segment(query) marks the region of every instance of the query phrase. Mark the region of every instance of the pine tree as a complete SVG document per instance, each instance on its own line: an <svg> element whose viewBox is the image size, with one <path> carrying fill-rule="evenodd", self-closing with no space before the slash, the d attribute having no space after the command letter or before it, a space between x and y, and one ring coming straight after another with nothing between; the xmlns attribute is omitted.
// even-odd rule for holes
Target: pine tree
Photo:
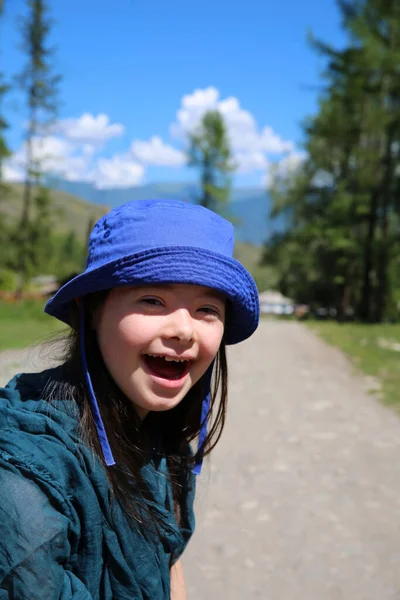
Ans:
<svg viewBox="0 0 400 600"><path fill-rule="evenodd" d="M4 160L10 156L10 152L6 141L5 134L8 128L8 124L2 112L2 104L9 87L4 81L2 72L0 70L0 201L3 199L7 191L7 187L3 184L3 166ZM4 5L3 0L0 0L0 18L1 20Z"/></svg>
<svg viewBox="0 0 400 600"><path fill-rule="evenodd" d="M22 228L29 219L32 182L37 176L38 170L33 150L34 139L44 134L47 126L54 119L57 105L58 87L60 76L53 73L53 66L51 62L54 52L52 48L48 46L48 40L51 30L52 22L48 15L49 10L45 0L28 0L29 13L22 25L22 47L27 55L27 62L23 70L18 77L18 81L22 89L26 94L28 109L28 129L26 137L26 173L23 208L21 223Z"/></svg>
<svg viewBox="0 0 400 600"><path fill-rule="evenodd" d="M200 203L207 208L221 213L225 211L230 192L230 176L234 169L231 150L225 125L222 115L217 111L208 111L204 116L198 128L190 137L190 146L188 152L188 164L200 169L201 192Z"/></svg>
<svg viewBox="0 0 400 600"><path fill-rule="evenodd" d="M273 190L274 214L286 214L288 231L265 246L266 258L273 258L281 270L283 284L289 285L291 295L299 294L305 302L335 302L340 316L352 305L360 318L367 321L381 321L392 304L396 285L394 263L399 247L399 183L398 179L400 150L400 84L397 73L400 62L400 5L393 0L342 0L339 4L345 28L349 37L348 46L339 51L319 41L313 40L314 47L328 61L324 75L325 84L318 113L305 124L307 159L296 177L276 178Z"/></svg>
<svg viewBox="0 0 400 600"><path fill-rule="evenodd" d="M18 294L20 294L25 279L34 265L40 264L40 260L35 256L35 252L41 252L39 246L35 246L36 240L42 238L41 232L33 230L41 227L41 223L32 214L33 191L34 185L38 187L37 197L44 197L42 178L42 166L35 155L34 147L47 132L55 117L57 105L60 76L54 73L54 68L52 62L54 51L49 45L49 39L53 23L49 16L49 9L46 0L27 0L28 14L22 22L22 49L27 55L27 60L24 68L17 78L17 82L26 95L28 112L28 124L25 142L26 146L26 166L23 203L23 207L16 238L19 257L17 270L19 271L21 282ZM50 202L50 198L46 192L46 202Z"/></svg>

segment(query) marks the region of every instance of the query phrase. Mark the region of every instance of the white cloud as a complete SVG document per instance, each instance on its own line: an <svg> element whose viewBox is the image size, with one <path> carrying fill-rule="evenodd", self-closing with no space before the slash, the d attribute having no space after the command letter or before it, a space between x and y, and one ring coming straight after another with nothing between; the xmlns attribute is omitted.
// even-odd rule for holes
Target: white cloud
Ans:
<svg viewBox="0 0 400 600"><path fill-rule="evenodd" d="M24 171L17 167L19 166L11 162L7 161L2 168L2 177L4 181L15 182L24 181Z"/></svg>
<svg viewBox="0 0 400 600"><path fill-rule="evenodd" d="M35 161L37 161L45 171L58 170L62 167L63 161L71 157L74 151L74 146L66 140L55 136L47 136L43 138L37 138L33 140L32 149L32 153Z"/></svg>
<svg viewBox="0 0 400 600"><path fill-rule="evenodd" d="M117 155L109 159L94 156L93 148L89 145L82 145L74 144L65 139L53 136L33 140L33 159L39 163L41 171L56 174L70 181L85 181L92 182L97 188L118 187L128 187L136 185L142 180L144 173L144 167L136 162L131 155ZM23 179L26 162L26 144L4 164L4 178L10 181L19 181Z"/></svg>
<svg viewBox="0 0 400 600"><path fill-rule="evenodd" d="M184 137L196 128L205 112L212 109L216 109L218 105L219 92L215 87L211 87L204 89L197 89L191 94L183 96L181 103L181 108L177 111L176 118L176 122L170 126L170 132L173 137Z"/></svg>
<svg viewBox="0 0 400 600"><path fill-rule="evenodd" d="M267 170L267 171L263 178L262 183L268 188L272 186L277 179L284 178L295 174L305 160L306 156L305 152L292 151L287 154L279 161L272 163Z"/></svg>
<svg viewBox="0 0 400 600"><path fill-rule="evenodd" d="M213 86L203 89L198 89L182 98L181 105L176 114L176 121L171 125L170 132L178 141L180 148L168 144L157 134L146 140L135 139L125 153L105 158L102 151L106 142L112 138L119 137L126 131L122 123L110 123L110 118L105 114L93 115L85 112L78 118L64 119L57 122L49 135L34 141L33 146L34 157L40 164L41 171L55 173L70 181L88 181L100 188L135 186L142 182L147 165L181 167L187 162L181 145L187 144L189 134L195 130L207 110L218 109L224 117L233 151L233 160L239 173L267 172L273 156L275 161L283 155L279 169L295 168L300 156L292 142L283 139L269 126L260 127L251 113L241 107L239 100L233 96L221 100L219 91ZM26 159L26 146L24 145L3 165L4 177L8 180L23 180Z"/></svg>
<svg viewBox="0 0 400 600"><path fill-rule="evenodd" d="M306 155L302 152L292 152L283 157L283 158L279 163L279 170L281 174L289 173L293 173L297 171L300 165L304 162Z"/></svg>
<svg viewBox="0 0 400 600"><path fill-rule="evenodd" d="M74 151L74 146L64 139L52 135L41 138L34 138L32 141L32 159L43 172L61 172L65 169L69 170L70 166L75 162L77 157L73 157ZM15 173L25 172L27 149L26 141L21 147L10 159L5 162L5 177L10 180L16 180Z"/></svg>
<svg viewBox="0 0 400 600"><path fill-rule="evenodd" d="M161 166L182 166L186 161L184 153L164 143L159 136L153 136L149 141L135 140L131 146L131 151L135 158L144 163Z"/></svg>
<svg viewBox="0 0 400 600"><path fill-rule="evenodd" d="M294 146L293 142L283 140L274 132L272 128L267 126L262 130L260 138L261 144L261 148L266 152L270 154L280 154L283 152L294 152Z"/></svg>
<svg viewBox="0 0 400 600"><path fill-rule="evenodd" d="M96 116L86 113L77 119L66 119L58 121L53 127L50 135L33 139L32 146L33 160L37 162L38 166L42 172L55 174L71 181L86 181L91 182L97 187L128 187L136 184L142 179L144 172L144 167L137 162L131 154L117 155L109 159L98 155L105 142L111 138L121 136L125 128L120 124L111 124L108 116L102 113ZM26 142L20 148L3 166L4 178L10 181L19 181L23 179L26 166Z"/></svg>
<svg viewBox="0 0 400 600"><path fill-rule="evenodd" d="M100 158L97 162L95 167L88 178L95 183L96 187L100 189L111 188L121 188L135 186L139 184L143 178L144 174L144 167L133 160L130 155L116 155L109 159Z"/></svg>
<svg viewBox="0 0 400 600"><path fill-rule="evenodd" d="M197 89L192 94L183 96L181 103L181 107L176 114L176 122L170 126L170 132L173 137L180 138L185 138L187 134L192 132L198 125L205 112L212 109L216 109L218 105L219 92L215 87L211 87L204 89Z"/></svg>
<svg viewBox="0 0 400 600"><path fill-rule="evenodd" d="M54 126L54 132L76 143L90 144L96 146L101 145L108 140L112 138L119 137L124 133L125 129L123 125L119 123L112 124L108 115L104 114L99 114L95 116L89 113L85 113L77 119L67 119L59 120Z"/></svg>
<svg viewBox="0 0 400 600"><path fill-rule="evenodd" d="M261 170L265 171L267 168L269 163L268 159L263 152L259 151L248 152L244 151L239 151L235 153L235 159L238 173L248 173L257 170Z"/></svg>
<svg viewBox="0 0 400 600"><path fill-rule="evenodd" d="M170 132L173 137L185 140L198 126L204 114L209 110L219 110L225 121L236 164L239 172L248 172L265 169L268 162L268 155L280 154L294 151L294 143L284 140L268 126L260 129L251 113L241 107L238 98L231 97L221 100L219 91L213 87L203 89L197 89L193 93L182 98L181 106L176 115L176 121L170 126Z"/></svg>

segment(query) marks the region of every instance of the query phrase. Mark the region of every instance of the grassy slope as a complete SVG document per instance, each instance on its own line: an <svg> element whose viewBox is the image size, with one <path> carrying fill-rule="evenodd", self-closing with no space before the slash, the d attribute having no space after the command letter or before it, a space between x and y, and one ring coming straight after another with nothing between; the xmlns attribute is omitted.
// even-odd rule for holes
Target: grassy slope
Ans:
<svg viewBox="0 0 400 600"><path fill-rule="evenodd" d="M53 222L55 231L64 233L74 229L79 237L83 237L86 235L89 223L97 219L108 211L107 207L92 204L70 194L57 190L51 192L54 213ZM9 185L9 192L0 205L0 212L6 218L6 222L10 223L14 222L20 217L22 209L23 185L14 183Z"/></svg>
<svg viewBox="0 0 400 600"><path fill-rule="evenodd" d="M24 301L19 303L11 304L0 301L0 350L15 348L23 348L35 343L46 341L54 334L58 333L65 330L67 327L56 319L51 317L43 313L44 302L32 301Z"/></svg>
<svg viewBox="0 0 400 600"><path fill-rule="evenodd" d="M12 348L22 348L34 343L46 340L53 334L66 329L63 324L43 313L44 299L43 302L26 301L13 304L5 302L0 302L0 350ZM62 233L74 230L81 239L87 235L88 226L108 211L108 207L91 204L73 195L60 191L51 191L54 212L53 223L55 232ZM15 223L20 216L22 207L23 184L10 184L7 196L3 198L0 207L1 216L9 224Z"/></svg>
<svg viewBox="0 0 400 600"><path fill-rule="evenodd" d="M262 249L260 246L256 246L246 243L240 242L236 242L235 247L235 251L234 255L248 270L253 271L257 267L261 257Z"/></svg>
<svg viewBox="0 0 400 600"><path fill-rule="evenodd" d="M260 292L270 289L276 289L278 278L278 273L274 267L267 265L259 266L263 251L263 247L241 242L237 242L235 245L235 252L234 256L248 269L254 278Z"/></svg>

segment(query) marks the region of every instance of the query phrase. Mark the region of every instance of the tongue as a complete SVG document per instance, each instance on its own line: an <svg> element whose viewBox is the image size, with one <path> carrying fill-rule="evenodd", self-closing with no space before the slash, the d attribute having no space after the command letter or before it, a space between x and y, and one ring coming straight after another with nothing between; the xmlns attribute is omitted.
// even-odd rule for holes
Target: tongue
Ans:
<svg viewBox="0 0 400 600"><path fill-rule="evenodd" d="M145 357L146 363L155 375L168 379L179 379L182 375L184 371L185 367L185 363L180 363L172 361L167 361L161 357L154 357L147 355Z"/></svg>

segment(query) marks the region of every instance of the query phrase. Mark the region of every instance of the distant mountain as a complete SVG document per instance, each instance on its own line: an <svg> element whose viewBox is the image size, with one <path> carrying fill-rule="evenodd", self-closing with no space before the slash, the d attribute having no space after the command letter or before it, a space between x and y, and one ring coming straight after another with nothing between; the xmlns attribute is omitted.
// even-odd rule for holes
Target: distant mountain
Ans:
<svg viewBox="0 0 400 600"><path fill-rule="evenodd" d="M94 204L110 207L118 206L128 201L155 198L177 199L194 202L196 198L196 187L190 184L178 183L169 183L147 184L142 186L120 189L121 188L102 190L97 189L92 185L85 182L73 182L61 180L50 184L50 186L86 200ZM238 188L232 190L231 202L229 206L229 215L235 224L236 240L256 245L260 245L274 232L282 228L282 221L277 220L272 223L268 216L270 208L270 199L266 191L261 188Z"/></svg>

